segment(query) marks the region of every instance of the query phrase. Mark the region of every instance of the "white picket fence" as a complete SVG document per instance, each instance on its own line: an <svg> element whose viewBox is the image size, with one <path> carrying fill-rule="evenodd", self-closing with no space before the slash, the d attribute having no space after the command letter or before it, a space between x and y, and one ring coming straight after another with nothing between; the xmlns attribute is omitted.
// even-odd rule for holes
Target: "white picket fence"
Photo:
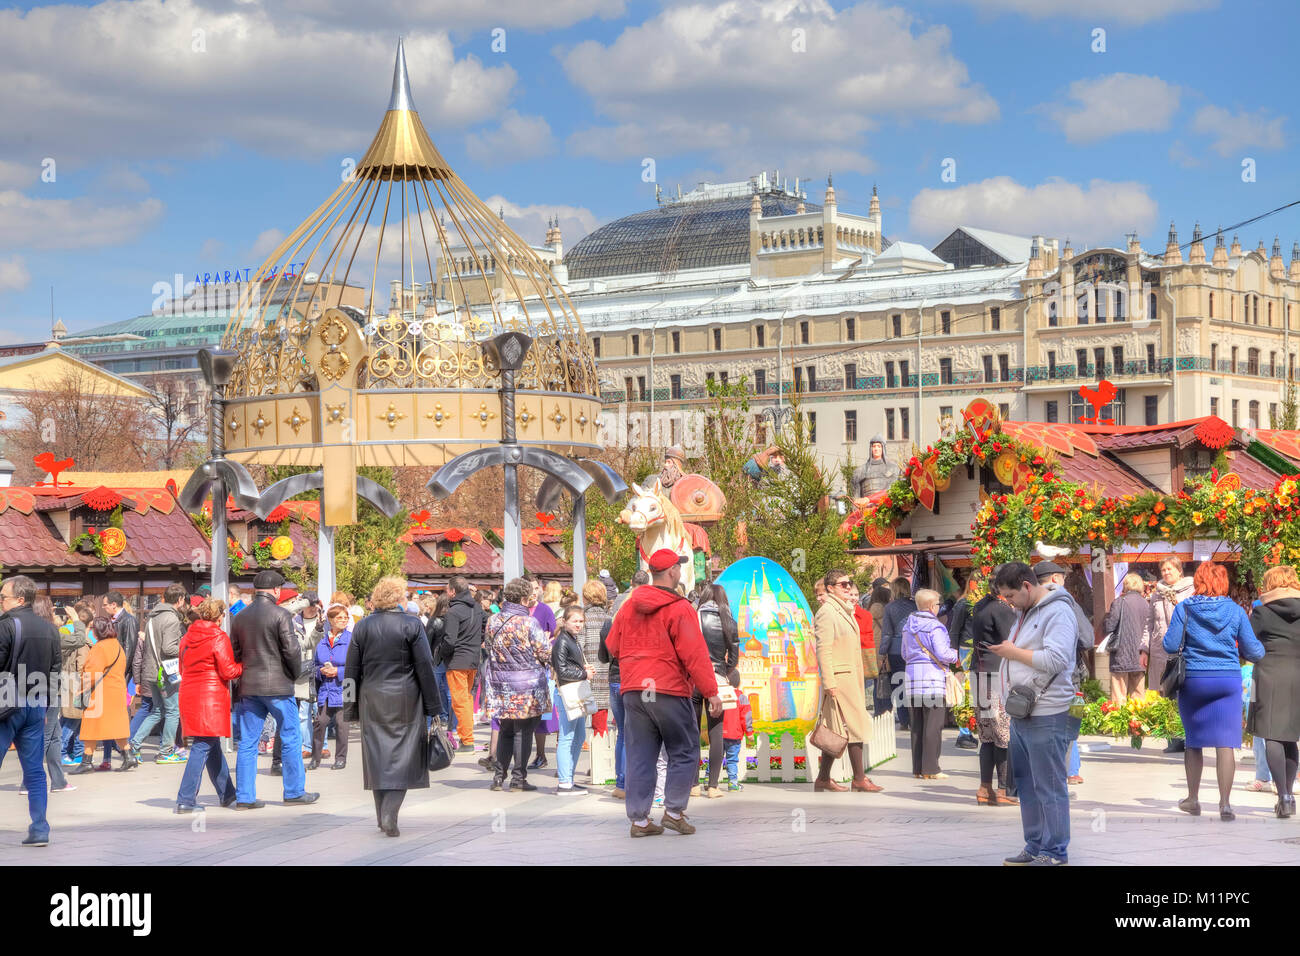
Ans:
<svg viewBox="0 0 1300 956"><path fill-rule="evenodd" d="M785 734L774 748L768 735L756 735L757 749L753 749L742 743L739 761L742 781L763 783L776 782L805 782L815 777L820 753L814 746L796 747L793 736ZM898 755L893 712L871 718L871 735L864 745L864 764L869 770ZM592 782L598 785L612 784L615 778L614 763L615 730L610 720L610 731L603 735L588 735ZM832 778L841 781L851 780L851 770L846 752L832 764ZM771 763L773 758L780 758L780 767L773 770ZM804 766L796 766L795 758L804 758ZM748 758L756 758L756 767L749 767ZM726 776L725 767L719 779Z"/></svg>

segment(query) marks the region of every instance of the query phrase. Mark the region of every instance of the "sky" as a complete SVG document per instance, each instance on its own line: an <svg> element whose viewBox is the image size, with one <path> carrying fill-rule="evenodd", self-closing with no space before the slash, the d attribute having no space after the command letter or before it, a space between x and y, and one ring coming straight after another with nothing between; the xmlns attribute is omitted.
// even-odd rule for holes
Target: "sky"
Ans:
<svg viewBox="0 0 1300 956"><path fill-rule="evenodd" d="M365 4L328 0L111 0L87 4L21 5L0 12L0 344L46 339L52 311L73 332L149 312L157 283L208 272L252 269L339 185L342 170L361 157L387 108L397 36L404 36L414 103L434 142L463 180L529 242L541 243L548 218L558 215L567 248L600 224L654 205L654 189L746 179L764 169L807 182L809 199L820 203L831 172L841 211L866 214L873 183L879 186L886 237L934 245L958 224L1123 248L1125 234L1136 230L1148 251L1162 253L1171 219L1186 243L1198 219L1207 234L1300 198L1293 53L1300 9L1290 0L912 0L907 3L762 0L660 4L630 0L374 0ZM1280 236L1286 258L1300 234L1299 206L1239 231L1245 248Z"/></svg>

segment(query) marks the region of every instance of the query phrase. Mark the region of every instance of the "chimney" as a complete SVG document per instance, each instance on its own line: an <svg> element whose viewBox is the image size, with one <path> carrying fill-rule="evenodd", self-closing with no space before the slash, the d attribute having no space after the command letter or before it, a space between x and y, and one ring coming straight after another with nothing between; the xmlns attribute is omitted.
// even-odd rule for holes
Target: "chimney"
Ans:
<svg viewBox="0 0 1300 956"><path fill-rule="evenodd" d="M1230 257L1239 258L1242 256L1243 252L1238 236L1234 234L1229 253Z"/></svg>
<svg viewBox="0 0 1300 956"><path fill-rule="evenodd" d="M1288 277L1292 280L1300 281L1300 242L1294 242L1291 254L1291 258Z"/></svg>
<svg viewBox="0 0 1300 956"><path fill-rule="evenodd" d="M1192 243L1189 251L1188 264L1204 264L1206 259L1201 228L1199 222L1195 222Z"/></svg>
<svg viewBox="0 0 1300 956"><path fill-rule="evenodd" d="M878 223L880 222L881 212L877 188L876 184L873 184L872 194L869 209L869 217L873 219Z"/></svg>
<svg viewBox="0 0 1300 956"><path fill-rule="evenodd" d="M1270 275L1274 278L1280 279L1285 277L1285 267L1281 252L1280 239L1276 234L1272 248L1269 265Z"/></svg>
<svg viewBox="0 0 1300 956"><path fill-rule="evenodd" d="M1226 268L1228 264L1228 258L1221 228L1216 233L1216 242L1212 259L1212 265L1217 268Z"/></svg>
<svg viewBox="0 0 1300 956"><path fill-rule="evenodd" d="M1264 242L1261 237L1257 247L1254 251L1258 254L1261 259L1267 261L1268 257Z"/></svg>
<svg viewBox="0 0 1300 956"><path fill-rule="evenodd" d="M1181 265L1183 261L1177 238L1176 228L1172 220L1167 239L1167 244L1163 259L1164 265Z"/></svg>

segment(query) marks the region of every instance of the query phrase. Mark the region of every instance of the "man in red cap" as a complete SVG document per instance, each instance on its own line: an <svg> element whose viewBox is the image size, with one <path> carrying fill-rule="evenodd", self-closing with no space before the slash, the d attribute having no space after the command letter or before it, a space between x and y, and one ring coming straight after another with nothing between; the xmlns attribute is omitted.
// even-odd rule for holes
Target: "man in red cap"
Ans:
<svg viewBox="0 0 1300 956"><path fill-rule="evenodd" d="M655 551L647 561L652 584L640 586L631 593L613 623L605 645L611 658L619 661L625 724L619 731L626 734L626 804L633 837L658 835L667 827L687 836L696 831L685 815L691 787L698 781L699 727L692 701L694 687L708 700L709 712L715 717L721 714L722 706L712 665L694 607L676 591L686 557L666 548ZM661 748L666 750L668 763L664 797L665 813L659 825L649 819L656 778L656 762Z"/></svg>

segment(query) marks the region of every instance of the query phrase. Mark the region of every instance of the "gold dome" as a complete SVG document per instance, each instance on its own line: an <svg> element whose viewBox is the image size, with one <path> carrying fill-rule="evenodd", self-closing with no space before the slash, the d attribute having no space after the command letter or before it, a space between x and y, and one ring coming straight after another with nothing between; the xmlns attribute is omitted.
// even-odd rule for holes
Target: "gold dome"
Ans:
<svg viewBox="0 0 1300 956"><path fill-rule="evenodd" d="M504 331L522 331L533 340L516 380L517 441L577 455L597 446L598 390L594 354L574 308L551 269L560 262L549 250L530 247L470 190L436 149L413 106L402 45L399 40L390 105L369 148L339 188L280 244L248 283L221 344L240 354L226 393L225 434L228 457L240 461L314 466L343 455L354 465L439 465L460 453L501 441L500 374L479 342Z"/></svg>

